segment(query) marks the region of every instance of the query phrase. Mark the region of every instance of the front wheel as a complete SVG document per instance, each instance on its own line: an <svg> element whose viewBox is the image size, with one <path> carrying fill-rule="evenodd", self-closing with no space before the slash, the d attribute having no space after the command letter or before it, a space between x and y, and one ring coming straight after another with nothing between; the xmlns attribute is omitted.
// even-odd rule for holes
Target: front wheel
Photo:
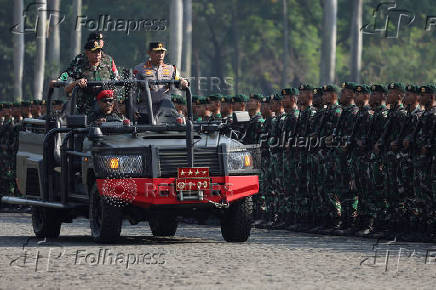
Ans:
<svg viewBox="0 0 436 290"><path fill-rule="evenodd" d="M35 235L38 238L58 238L60 234L61 224L61 218L60 213L57 209L47 208L36 206L32 206L32 224Z"/></svg>
<svg viewBox="0 0 436 290"><path fill-rule="evenodd" d="M230 242L243 242L247 241L250 235L252 225L253 221L253 202L251 197L246 197L231 204L229 208L225 210L224 214L221 220L221 232L223 237L225 241Z"/></svg>
<svg viewBox="0 0 436 290"><path fill-rule="evenodd" d="M97 186L96 187L95 183L91 191L90 198L89 217L92 237L95 242L108 243L113 243L119 240L121 232L122 224L122 212L121 208L113 206L100 196Z"/></svg>

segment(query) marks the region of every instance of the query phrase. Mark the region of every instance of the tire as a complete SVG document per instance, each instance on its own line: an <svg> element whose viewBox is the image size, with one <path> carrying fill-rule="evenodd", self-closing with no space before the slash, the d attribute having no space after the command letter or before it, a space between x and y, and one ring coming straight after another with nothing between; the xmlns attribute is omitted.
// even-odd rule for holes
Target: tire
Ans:
<svg viewBox="0 0 436 290"><path fill-rule="evenodd" d="M61 224L62 224L61 219L60 212L56 209L40 207L36 206L32 206L32 224L35 235L38 238L58 238L60 234Z"/></svg>
<svg viewBox="0 0 436 290"><path fill-rule="evenodd" d="M166 213L153 213L151 217L149 219L149 225L152 232L153 236L174 236L176 232L178 226L178 222L177 221L176 216L173 215L169 213L165 214Z"/></svg>
<svg viewBox="0 0 436 290"><path fill-rule="evenodd" d="M250 197L246 197L231 204L229 208L225 210L224 215L221 220L221 232L223 237L225 241L230 242L243 242L247 241L250 235L252 225L253 221L253 202L251 196Z"/></svg>
<svg viewBox="0 0 436 290"><path fill-rule="evenodd" d="M91 232L92 237L95 242L104 243L113 243L118 241L120 237L122 225L122 212L121 208L112 206L100 196L99 192L95 183L91 189L89 211L89 216Z"/></svg>

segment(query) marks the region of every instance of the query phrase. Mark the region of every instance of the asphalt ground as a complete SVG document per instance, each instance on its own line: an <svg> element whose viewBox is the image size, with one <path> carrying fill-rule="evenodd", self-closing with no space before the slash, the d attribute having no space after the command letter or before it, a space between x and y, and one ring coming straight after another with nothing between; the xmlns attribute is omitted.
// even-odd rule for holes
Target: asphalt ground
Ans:
<svg viewBox="0 0 436 290"><path fill-rule="evenodd" d="M45 288L50 289L112 289L116 288L179 289L367 289L434 289L436 274L436 245L428 243L398 243L394 241L382 241L353 237L327 236L276 230L253 229L250 239L245 243L228 243L223 240L219 226L180 224L176 236L171 238L153 237L147 223L135 225L124 224L121 239L116 245L95 244L91 239L88 219L77 219L71 224L63 224L60 238L56 240L37 240L33 234L30 213L0 213L0 289L13 289Z"/></svg>

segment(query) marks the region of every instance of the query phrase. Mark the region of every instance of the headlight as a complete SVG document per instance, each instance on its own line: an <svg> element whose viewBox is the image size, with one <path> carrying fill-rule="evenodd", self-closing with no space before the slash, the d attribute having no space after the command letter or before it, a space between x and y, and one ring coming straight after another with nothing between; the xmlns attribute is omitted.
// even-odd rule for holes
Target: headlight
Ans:
<svg viewBox="0 0 436 290"><path fill-rule="evenodd" d="M249 169L253 169L253 159L251 153L246 151L239 151L235 152L229 152L228 155L227 162L227 166L229 171L235 171Z"/></svg>
<svg viewBox="0 0 436 290"><path fill-rule="evenodd" d="M143 175L144 171L144 157L141 155L117 155L113 154L103 155L96 154L94 157L94 163L97 175L99 176L103 176L106 178L120 178L128 176L139 176Z"/></svg>

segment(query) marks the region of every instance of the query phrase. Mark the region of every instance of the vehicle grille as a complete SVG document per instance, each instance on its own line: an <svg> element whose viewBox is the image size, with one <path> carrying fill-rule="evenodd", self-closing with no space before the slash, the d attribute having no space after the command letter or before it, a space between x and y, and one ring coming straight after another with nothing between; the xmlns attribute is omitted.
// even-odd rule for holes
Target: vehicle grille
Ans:
<svg viewBox="0 0 436 290"><path fill-rule="evenodd" d="M187 162L187 154L186 149L159 149L160 175L162 177L177 177L177 169L179 168L188 167ZM222 170L220 164L218 149L214 148L212 149L199 149L194 151L194 167L208 167L211 176L221 176Z"/></svg>

